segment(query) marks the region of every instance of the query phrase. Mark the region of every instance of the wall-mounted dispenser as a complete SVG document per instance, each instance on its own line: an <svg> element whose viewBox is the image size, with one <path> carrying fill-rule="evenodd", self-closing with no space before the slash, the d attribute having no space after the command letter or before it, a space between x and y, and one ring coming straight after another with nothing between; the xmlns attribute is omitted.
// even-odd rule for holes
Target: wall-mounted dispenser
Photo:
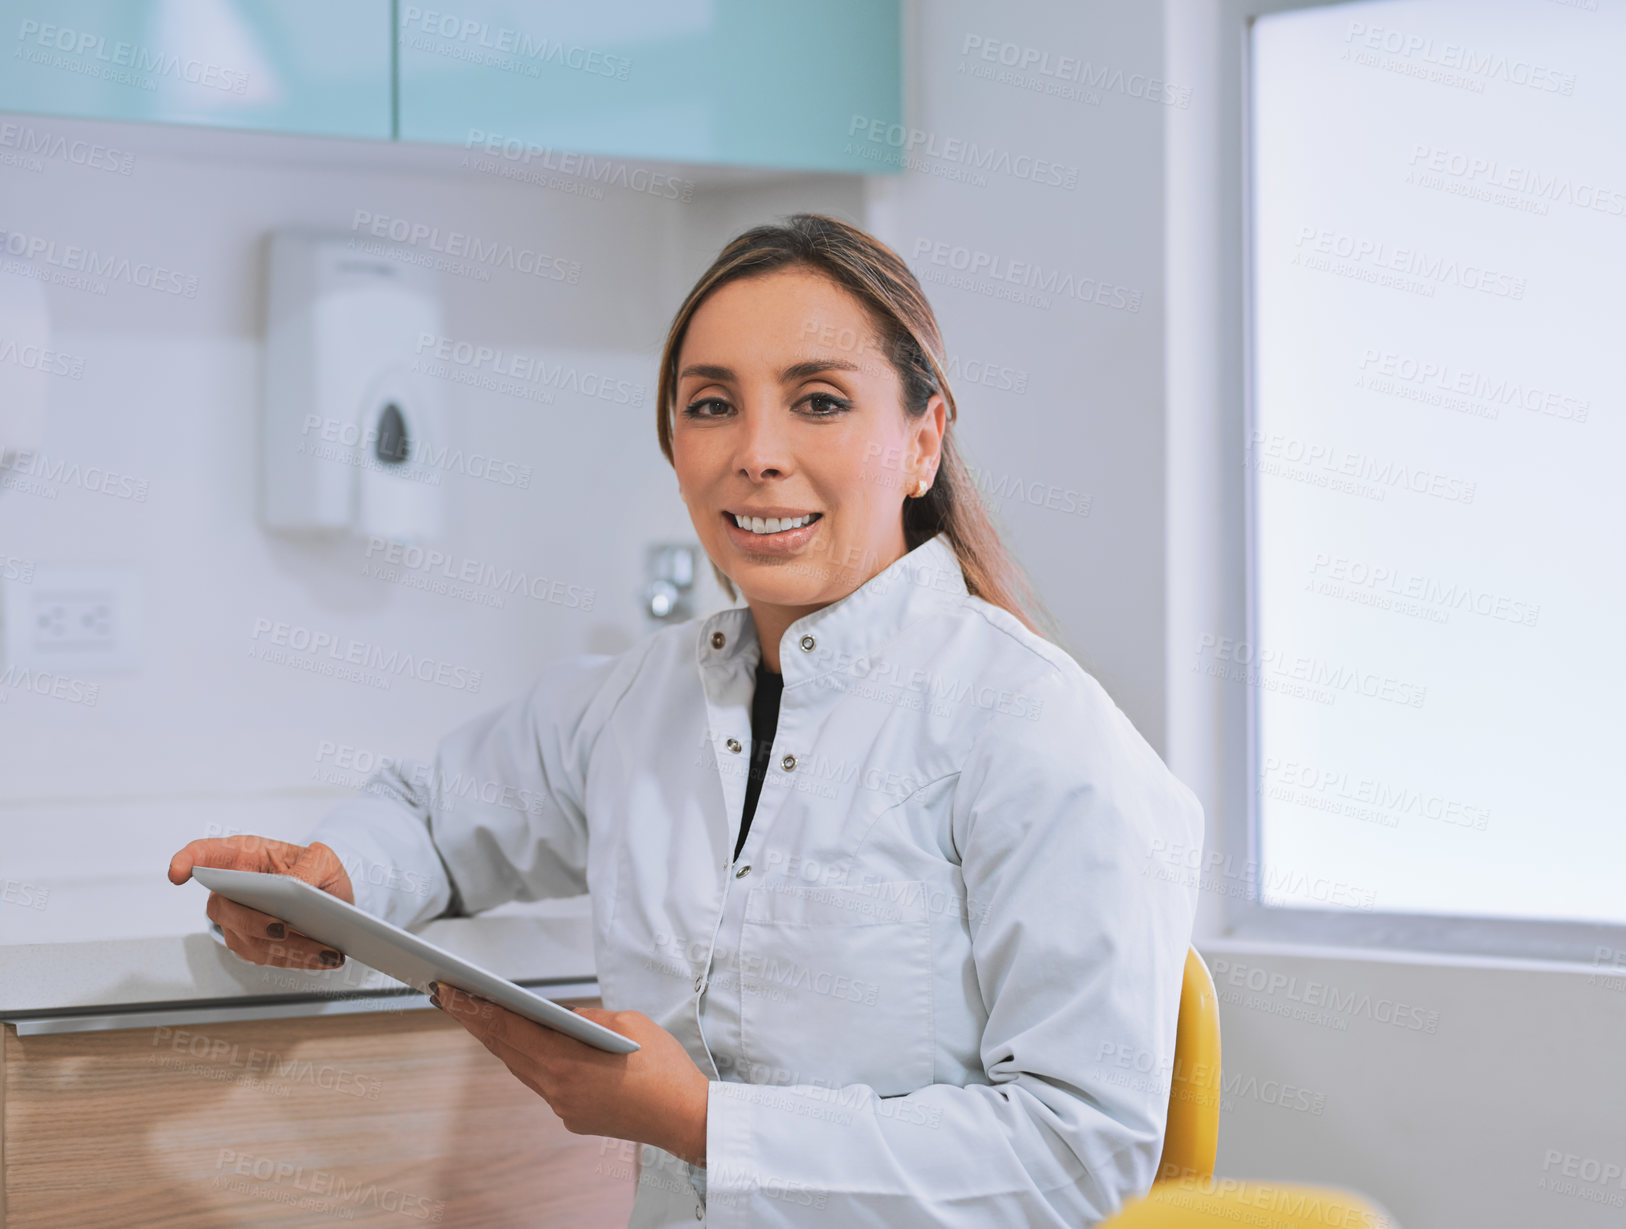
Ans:
<svg viewBox="0 0 1626 1229"><path fill-rule="evenodd" d="M0 473L21 455L42 448L49 381L52 374L67 374L78 360L52 350L49 314L42 282L34 274L34 262L18 256L0 266Z"/></svg>
<svg viewBox="0 0 1626 1229"><path fill-rule="evenodd" d="M272 235L269 256L261 472L261 516L267 528L288 532L356 533L407 542L437 538L443 527L442 474L426 457L445 451L438 380L413 368L420 347L444 334L436 272L417 262L411 247L345 236L285 232Z"/></svg>

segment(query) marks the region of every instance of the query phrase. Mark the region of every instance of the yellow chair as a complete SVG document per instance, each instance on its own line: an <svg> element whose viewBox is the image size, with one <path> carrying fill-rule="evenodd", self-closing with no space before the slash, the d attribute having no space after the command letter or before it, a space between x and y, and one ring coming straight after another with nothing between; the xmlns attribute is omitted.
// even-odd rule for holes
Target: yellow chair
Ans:
<svg viewBox="0 0 1626 1229"><path fill-rule="evenodd" d="M1189 948L1184 967L1166 1134L1156 1181L1211 1178L1217 1154L1221 1083L1220 1079L1221 1055L1218 1001L1211 975L1196 948Z"/></svg>
<svg viewBox="0 0 1626 1229"><path fill-rule="evenodd" d="M1242 1223L1261 1229L1398 1229L1390 1217L1357 1195L1325 1188L1214 1178L1221 1096L1221 1054L1218 1003L1212 977L1195 948L1189 950L1184 970L1165 1142L1156 1179L1147 1197L1129 1203L1101 1229L1232 1229Z"/></svg>

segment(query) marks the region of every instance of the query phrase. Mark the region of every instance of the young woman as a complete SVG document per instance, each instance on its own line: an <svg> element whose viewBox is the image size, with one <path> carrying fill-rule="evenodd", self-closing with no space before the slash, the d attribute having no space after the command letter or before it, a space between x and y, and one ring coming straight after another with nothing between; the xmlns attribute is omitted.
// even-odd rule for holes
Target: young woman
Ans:
<svg viewBox="0 0 1626 1229"><path fill-rule="evenodd" d="M590 893L602 1009L582 1013L640 1041L638 1053L613 1057L450 989L438 999L575 1130L645 1144L632 1226L1090 1226L1151 1184L1164 1133L1182 969L1195 915L1195 887L1157 875L1154 850L1201 845L1201 810L1088 673L1037 631L954 440L955 409L935 318L905 263L869 235L830 217L802 215L745 232L726 247L677 312L660 362L656 428L696 531L725 588L745 604L657 632L622 654L557 661L513 702L450 733L429 766L388 767L320 824L307 847L233 838L189 844L170 866L177 883L198 863L293 872L400 926L522 900ZM268 917L211 895L207 911L245 959L316 965L322 954Z"/></svg>

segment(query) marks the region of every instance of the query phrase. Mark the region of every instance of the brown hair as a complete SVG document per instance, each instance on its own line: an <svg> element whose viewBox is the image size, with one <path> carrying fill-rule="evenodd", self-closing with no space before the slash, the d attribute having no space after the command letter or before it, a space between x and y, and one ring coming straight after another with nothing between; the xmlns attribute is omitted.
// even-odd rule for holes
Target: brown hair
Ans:
<svg viewBox="0 0 1626 1229"><path fill-rule="evenodd" d="M931 395L941 393L947 406L938 471L926 496L902 501L906 549L912 550L942 531L957 556L970 593L1008 611L1036 634L1060 641L1040 630L1029 611L1034 609L1050 631L1055 623L1000 540L978 490L959 452L953 427L958 410L944 370L944 353L938 324L915 276L895 252L855 226L825 215L797 213L780 225L762 225L749 229L729 242L692 288L670 325L660 362L656 407L660 447L669 462L674 462L672 440L679 354L691 317L710 294L731 281L799 266L822 274L855 296L865 307L903 387L903 409L913 418L924 414ZM738 596L730 580L714 564L714 572L731 599Z"/></svg>

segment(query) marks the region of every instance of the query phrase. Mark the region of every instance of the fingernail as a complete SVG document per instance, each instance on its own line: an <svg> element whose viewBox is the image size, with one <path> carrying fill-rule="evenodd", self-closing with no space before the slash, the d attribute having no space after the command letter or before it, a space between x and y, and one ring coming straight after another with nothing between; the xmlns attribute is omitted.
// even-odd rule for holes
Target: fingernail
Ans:
<svg viewBox="0 0 1626 1229"><path fill-rule="evenodd" d="M427 983L428 992L432 998L438 994L440 988L437 981L432 981Z"/></svg>
<svg viewBox="0 0 1626 1229"><path fill-rule="evenodd" d="M442 1008L442 1004L437 996L432 993L429 997L430 1003L437 1008Z"/></svg>
<svg viewBox="0 0 1626 1229"><path fill-rule="evenodd" d="M280 922L273 922L267 926L267 934L270 938L277 939L284 939L286 935L285 925Z"/></svg>
<svg viewBox="0 0 1626 1229"><path fill-rule="evenodd" d="M321 963L325 966L332 967L336 967L340 962L342 958L340 953L335 950L323 950L320 954Z"/></svg>

